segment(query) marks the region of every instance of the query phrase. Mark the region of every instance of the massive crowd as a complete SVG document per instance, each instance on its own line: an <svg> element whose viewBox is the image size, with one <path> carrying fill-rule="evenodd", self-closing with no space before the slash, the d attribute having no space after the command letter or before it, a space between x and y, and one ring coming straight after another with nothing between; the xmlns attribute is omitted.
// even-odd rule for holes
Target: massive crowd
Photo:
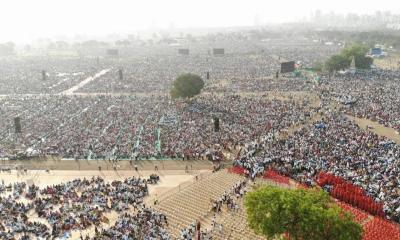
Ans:
<svg viewBox="0 0 400 240"><path fill-rule="evenodd" d="M111 228L100 230L102 231L96 231L95 236L91 239L96 240L110 239L115 240L123 239L122 240L147 239L151 240L152 239L166 240L170 239L168 233L164 228L168 223L166 216L162 214L156 212L151 209L147 208L143 208L138 210L138 211L135 215L131 215L127 213L120 215L115 224Z"/></svg>
<svg viewBox="0 0 400 240"><path fill-rule="evenodd" d="M236 165L244 167L254 175L263 173L265 169L271 167L279 172L307 185L315 185L315 176L321 171L330 173L340 177L360 187L377 202L382 204L387 217L395 221L400 222L400 193L399 170L400 148L392 141L360 128L353 122L341 114L329 113L320 121L297 131L287 139L282 139L275 142L271 137L267 136L260 140L248 145L236 161Z"/></svg>
<svg viewBox="0 0 400 240"><path fill-rule="evenodd" d="M338 47L306 42L298 44L269 41L262 42L228 41L220 44L226 47L225 56L213 56L209 50L217 44L193 44L190 56L179 56L171 46L165 53L162 46L134 50L138 53L126 58L99 60L88 58L44 59L12 59L0 61L0 94L9 94L0 98L0 160L49 155L73 159L144 159L157 158L192 159L221 159L227 151L237 155L234 164L245 168L253 179L269 168L304 184L315 185L317 174L322 171L342 178L365 190L366 194L382 205L387 218L400 222L399 146L391 141L360 128L347 118L345 114L370 119L400 131L400 91L398 82L400 70L380 70L322 75L319 84L302 76L287 75L275 77L280 61L295 60L304 67L309 67L338 51ZM146 180L134 178L108 183L99 177L88 180L80 179L42 189L22 183L0 186L0 238L10 240L17 236L24 240L36 235L37 239L68 238L71 232L96 226L94 235L80 237L86 239L169 239L165 227L168 223L164 215L145 207L141 202L148 193ZM204 93L188 101L172 101L167 95L173 79L182 72L198 73L206 80ZM112 70L78 89L79 96L58 94L105 68ZM278 92L305 92L302 99L273 99L270 94ZM102 227L110 210L121 213L115 224L107 228ZM304 126L289 136L284 134L289 128L306 123L318 114L323 118L312 124ZM232 197L225 196L215 202L215 210L225 202L235 209L237 205ZM21 117L22 133L14 134L14 117ZM216 133L212 120L217 116L220 120L220 130ZM311 92L317 93L322 102L316 104L310 96ZM47 222L33 221L27 216L33 213ZM28 93L50 93L53 95L15 95ZM46 79L42 79L41 70L47 71ZM118 76L119 68L123 70L123 79ZM210 79L206 79L206 72L210 72ZM20 202L23 197L28 203ZM133 210L129 215L125 210ZM238 194L242 194L239 186Z"/></svg>
<svg viewBox="0 0 400 240"><path fill-rule="evenodd" d="M133 46L130 48L121 50L121 58L115 58L83 56L58 57L54 56L40 57L17 57L0 59L0 70L3 74L0 78L0 94L51 94L60 93L66 90L103 69L112 69L111 71L77 90L82 93L167 93L172 82L179 74L187 72L198 74L208 82L206 88L213 91L232 91L239 92L244 90L269 89L266 85L259 85L261 79L272 76L280 67L280 62L288 60L295 60L304 67L310 67L317 61L322 61L339 50L339 46L329 46L298 39L276 39L265 41L234 39L229 40L201 41L180 46L153 45L149 46ZM212 48L221 47L225 47L225 55L218 56L212 55ZM229 81L229 87L221 88L213 84L222 80ZM186 48L190 49L190 55L178 55L178 48ZM123 72L123 80L118 74L120 68ZM46 78L43 80L42 71L46 72ZM211 79L206 79L208 71Z"/></svg>
<svg viewBox="0 0 400 240"><path fill-rule="evenodd" d="M261 96L255 100L241 96L241 92L288 91L302 91L311 89L311 85L299 78L287 78L275 79L271 77L279 67L279 61L295 57L307 67L322 54L337 51L337 47L326 46L302 40L299 46L293 45L294 40L286 43L277 40L261 41L245 41L241 39L221 39L220 42L201 42L191 45L191 54L187 56L178 56L176 47L156 46L135 49L135 55L115 59L107 58L41 58L34 61L30 58L1 60L6 73L0 79L0 93L10 94L0 100L0 139L0 158L17 158L42 155L57 155L65 158L94 159L134 159L159 157L178 158L203 158L212 153L217 153L224 149L236 146L270 129L281 129L303 120L306 101L300 103L264 100ZM167 96L172 80L182 72L191 72L200 74L206 81L205 91L219 94L209 97L203 96L196 99L192 103L172 102ZM83 96L48 95L15 96L14 93L60 93L102 69L112 70L76 90ZM223 125L221 132L213 134L211 119L216 116L220 117ZM226 46L226 53L223 57L211 55L211 49L219 44ZM14 134L13 119L18 116L22 119L22 134ZM87 93L111 93L107 96L93 96ZM48 75L46 80L41 79L41 70L45 70ZM123 69L123 79L119 78L118 70ZM206 79L206 72L210 72L210 79ZM146 93L147 97L139 97L142 93ZM16 79L26 79L22 81L13 81Z"/></svg>
<svg viewBox="0 0 400 240"><path fill-rule="evenodd" d="M15 239L19 237L23 239L65 239L71 236L71 232L82 230L95 226L95 235L93 239L169 239L164 227L168 223L165 215L156 212L150 208L146 208L143 199L148 193L147 180L133 177L118 181L107 182L101 177L89 179L77 179L68 182L41 188L34 185L28 186L24 183L15 183L7 185L3 182L0 186L1 195L0 202L0 235L1 239ZM115 224L109 228L103 228L103 223L111 223L107 215L111 210L121 214ZM37 216L37 221L30 220L33 215ZM133 215L126 214L125 211L132 211Z"/></svg>
<svg viewBox="0 0 400 240"><path fill-rule="evenodd" d="M249 98L238 95L225 95L221 96L200 96L189 102L181 101L173 102L168 97L156 96L141 97L129 96L92 96L88 97L58 96L31 98L10 97L3 99L0 103L1 119L5 124L0 127L2 133L0 143L0 157L15 158L21 156L55 155L66 158L89 159L133 159L161 157L174 158L206 158L209 154L233 149L237 146L273 129L278 131L308 118L305 113L311 111L307 104L311 99L306 99L298 102L294 100L270 100L263 96ZM14 125L13 120L16 115L22 118L22 133L17 136L14 132ZM215 115L221 119L220 132L215 132L211 121Z"/></svg>
<svg viewBox="0 0 400 240"><path fill-rule="evenodd" d="M63 58L57 57L35 57L11 58L0 58L0 72L2 73L0 77L0 95L5 94L51 94L58 93L71 87L82 81L84 79L94 74L105 66L97 63L96 59L92 58L68 57ZM43 78L43 70L45 74L45 78Z"/></svg>
<svg viewBox="0 0 400 240"><path fill-rule="evenodd" d="M331 77L323 76L321 85L324 91L331 92L330 96L335 100L339 102L346 103L341 108L342 111L346 113L357 117L370 119L388 127L400 130L400 111L398 107L400 102L400 90L399 86L400 76L400 71L396 70L386 70L376 69L371 71L363 71L355 73L337 74Z"/></svg>

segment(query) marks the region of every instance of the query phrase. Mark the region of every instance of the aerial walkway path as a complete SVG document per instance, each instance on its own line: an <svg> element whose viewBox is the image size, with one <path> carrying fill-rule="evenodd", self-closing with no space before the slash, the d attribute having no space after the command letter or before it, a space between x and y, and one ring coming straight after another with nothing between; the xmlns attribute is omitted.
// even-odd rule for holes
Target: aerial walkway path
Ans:
<svg viewBox="0 0 400 240"><path fill-rule="evenodd" d="M91 76L85 79L76 85L60 93L62 95L73 95L73 93L84 86L92 81L93 81L107 73L112 69L104 69L102 70L94 75L95 76Z"/></svg>

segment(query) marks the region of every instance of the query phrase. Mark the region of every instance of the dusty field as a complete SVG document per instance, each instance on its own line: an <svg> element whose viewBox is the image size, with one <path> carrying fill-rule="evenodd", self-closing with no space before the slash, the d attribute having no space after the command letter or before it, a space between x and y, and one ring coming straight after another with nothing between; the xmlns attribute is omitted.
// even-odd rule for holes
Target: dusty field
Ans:
<svg viewBox="0 0 400 240"><path fill-rule="evenodd" d="M374 64L380 68L385 69L399 69L400 67L400 54L396 53L393 54L389 56L384 58L382 58L374 59Z"/></svg>
<svg viewBox="0 0 400 240"><path fill-rule="evenodd" d="M29 170L59 170L82 171L91 171L93 170L98 171L100 167L104 171L110 171L115 169L119 171L133 171L135 166L136 165L140 171L145 170L154 170L156 166L161 170L185 170L186 166L191 169L197 170L212 169L212 163L206 160L188 160L184 161L180 160L144 160L132 161L124 160L113 163L112 161L104 160L63 160L56 158L47 157L43 158L40 158L28 160L0 160L0 168L5 165L12 166L20 165Z"/></svg>
<svg viewBox="0 0 400 240"><path fill-rule="evenodd" d="M400 144L400 135L395 132L397 131L392 128L386 127L376 122L370 121L372 120L358 118L350 116L348 116L348 117L356 122L361 128L366 129L368 125L369 126L371 126L374 128L368 130L377 134L377 135L384 136L394 141L398 144Z"/></svg>
<svg viewBox="0 0 400 240"><path fill-rule="evenodd" d="M151 174L155 173L159 175L161 180L159 184L151 187L150 192L160 192L156 189L164 189L176 187L181 183L192 179L196 175L206 172L210 170L192 170L187 173L184 172L186 171L180 170L140 171L136 172L137 171L59 171L61 170L47 172L43 170L28 170L26 174L12 170L11 174L6 172L0 172L0 181L4 180L5 184L16 182L25 182L29 184L32 183L41 187L62 183L78 178L90 178L99 176L103 178L107 181L122 180L129 177L136 176L134 177L148 178Z"/></svg>

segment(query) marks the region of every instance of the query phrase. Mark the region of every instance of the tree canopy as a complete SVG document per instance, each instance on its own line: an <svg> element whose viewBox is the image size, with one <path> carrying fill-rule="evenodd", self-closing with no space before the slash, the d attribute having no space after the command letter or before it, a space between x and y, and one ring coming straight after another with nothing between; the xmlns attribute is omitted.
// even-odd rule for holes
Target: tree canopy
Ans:
<svg viewBox="0 0 400 240"><path fill-rule="evenodd" d="M350 67L351 62L351 58L347 58L346 56L342 55L333 55L333 56L329 58L325 64L326 69L330 72L343 70Z"/></svg>
<svg viewBox="0 0 400 240"><path fill-rule="evenodd" d="M201 91L204 86L204 82L200 76L193 74L189 73L185 73L185 74L180 75L173 83L170 93L172 98L189 98L193 97L201 92Z"/></svg>
<svg viewBox="0 0 400 240"><path fill-rule="evenodd" d="M364 45L355 43L351 47L343 49L340 54L334 55L326 61L325 65L326 69L330 72L336 71L343 70L350 67L351 62L354 56L355 62L355 67L358 69L370 69L373 62L372 58L366 55L368 48Z"/></svg>
<svg viewBox="0 0 400 240"><path fill-rule="evenodd" d="M325 191L314 189L296 189L296 190L280 188L271 186L265 186L247 194L245 198L245 204L248 217L249 225L256 233L260 234L272 239L279 237L283 234L288 233L291 239L298 240L358 240L362 238L362 227L353 221L353 217L349 214L341 210L333 201Z"/></svg>
<svg viewBox="0 0 400 240"><path fill-rule="evenodd" d="M350 31L344 30L336 30L308 31L305 35L312 38L323 39L327 39L330 41L334 41L339 40L342 42L361 42L369 48L373 47L377 43L383 44L387 46L392 46L396 48L400 46L400 32L395 30L385 29L377 30L360 31L356 30Z"/></svg>

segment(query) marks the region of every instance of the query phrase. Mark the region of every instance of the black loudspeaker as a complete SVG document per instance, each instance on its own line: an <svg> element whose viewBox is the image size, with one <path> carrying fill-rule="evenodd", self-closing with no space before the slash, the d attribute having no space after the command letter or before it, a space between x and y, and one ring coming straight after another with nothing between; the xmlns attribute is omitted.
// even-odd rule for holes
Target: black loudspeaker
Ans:
<svg viewBox="0 0 400 240"><path fill-rule="evenodd" d="M207 72L206 77L207 80L211 79L210 78L210 74L211 73Z"/></svg>
<svg viewBox="0 0 400 240"><path fill-rule="evenodd" d="M21 133L21 126L20 117L15 117L14 120L15 129L15 133Z"/></svg>
<svg viewBox="0 0 400 240"><path fill-rule="evenodd" d="M119 80L123 80L123 70L121 69L120 68L118 72L119 74Z"/></svg>
<svg viewBox="0 0 400 240"><path fill-rule="evenodd" d="M215 132L219 132L220 128L220 122L218 117L214 117L214 122L213 120L214 124L214 130Z"/></svg>
<svg viewBox="0 0 400 240"><path fill-rule="evenodd" d="M42 70L42 79L44 82L47 78L47 75L45 70Z"/></svg>

